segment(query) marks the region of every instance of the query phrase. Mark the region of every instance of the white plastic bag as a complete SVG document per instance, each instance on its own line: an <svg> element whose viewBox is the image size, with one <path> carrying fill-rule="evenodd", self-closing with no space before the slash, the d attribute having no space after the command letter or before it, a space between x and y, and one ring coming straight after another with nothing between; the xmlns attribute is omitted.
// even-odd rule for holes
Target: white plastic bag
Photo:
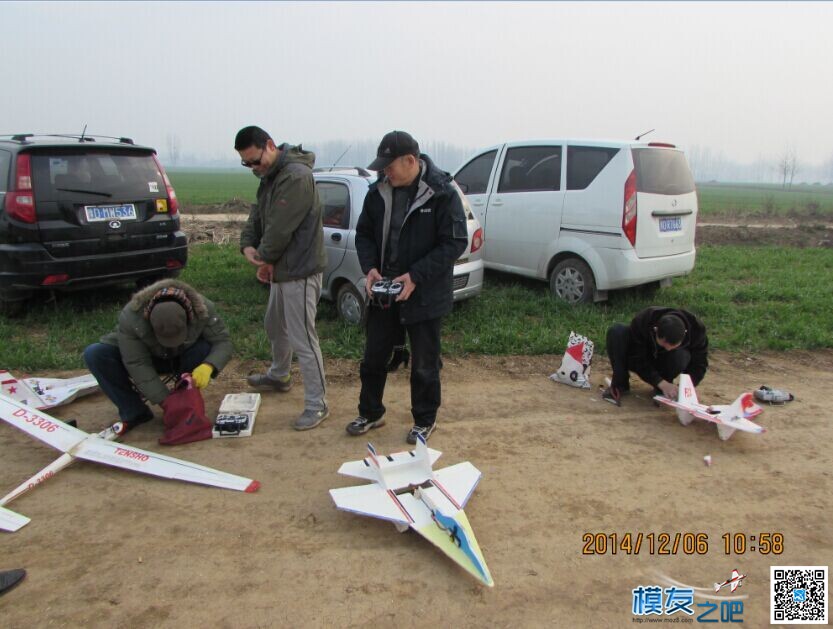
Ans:
<svg viewBox="0 0 833 629"><path fill-rule="evenodd" d="M594 345L588 338L571 331L566 350L561 365L557 371L549 376L551 380L580 388L591 388L589 379Z"/></svg>

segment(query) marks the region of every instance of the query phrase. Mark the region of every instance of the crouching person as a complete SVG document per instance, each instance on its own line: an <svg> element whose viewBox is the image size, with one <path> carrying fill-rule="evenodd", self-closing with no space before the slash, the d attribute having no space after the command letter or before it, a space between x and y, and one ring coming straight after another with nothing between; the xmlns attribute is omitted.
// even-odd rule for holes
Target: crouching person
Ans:
<svg viewBox="0 0 833 629"><path fill-rule="evenodd" d="M231 358L232 346L228 330L216 311L214 304L186 283L175 280L162 280L138 291L120 313L116 330L103 337L100 342L89 345L84 352L85 363L105 394L117 406L122 426L122 434L155 416L145 401L164 407L170 391L159 377L167 373L176 376L191 372L195 385L202 390L224 367Z"/></svg>

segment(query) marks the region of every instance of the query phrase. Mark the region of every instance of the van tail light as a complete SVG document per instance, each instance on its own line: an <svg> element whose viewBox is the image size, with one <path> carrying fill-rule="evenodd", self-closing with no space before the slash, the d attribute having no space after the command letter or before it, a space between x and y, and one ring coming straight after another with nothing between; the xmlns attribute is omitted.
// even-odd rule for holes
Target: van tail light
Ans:
<svg viewBox="0 0 833 629"><path fill-rule="evenodd" d="M36 218L32 185L30 154L18 154L16 161L15 189L6 193L4 208L9 216L19 221L32 224L36 223Z"/></svg>
<svg viewBox="0 0 833 629"><path fill-rule="evenodd" d="M179 260L173 259L168 259L166 262L166 268L171 270L175 269L179 269L183 267L183 265Z"/></svg>
<svg viewBox="0 0 833 629"><path fill-rule="evenodd" d="M474 253L482 247L483 243L483 231L482 227L476 230L473 235L472 238L470 253Z"/></svg>
<svg viewBox="0 0 833 629"><path fill-rule="evenodd" d="M55 274L53 275L49 275L42 281L41 286L51 286L66 283L71 277L67 274Z"/></svg>
<svg viewBox="0 0 833 629"><path fill-rule="evenodd" d="M632 170L625 183L624 190L624 201L623 208L622 227L625 235L633 247L635 247L637 223L636 171Z"/></svg>
<svg viewBox="0 0 833 629"><path fill-rule="evenodd" d="M166 188L168 200L168 212L171 217L176 216L178 212L178 202L175 191L164 169L154 153L153 158L157 166L159 172L162 176Z"/></svg>

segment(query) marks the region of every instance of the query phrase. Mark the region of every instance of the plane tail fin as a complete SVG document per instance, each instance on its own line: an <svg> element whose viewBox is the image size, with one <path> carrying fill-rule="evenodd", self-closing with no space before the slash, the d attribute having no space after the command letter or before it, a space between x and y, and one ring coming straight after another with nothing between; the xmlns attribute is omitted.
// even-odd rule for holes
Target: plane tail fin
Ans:
<svg viewBox="0 0 833 629"><path fill-rule="evenodd" d="M679 378L678 395L678 402L689 404L699 404L695 388L690 376L687 374L681 374Z"/></svg>
<svg viewBox="0 0 833 629"><path fill-rule="evenodd" d="M722 586L720 583L715 582L714 585L714 589L715 593L719 592Z"/></svg>
<svg viewBox="0 0 833 629"><path fill-rule="evenodd" d="M41 404L41 400L31 389L26 383L14 377L11 373L6 370L0 370L0 392L15 401L25 404L34 408L38 408Z"/></svg>

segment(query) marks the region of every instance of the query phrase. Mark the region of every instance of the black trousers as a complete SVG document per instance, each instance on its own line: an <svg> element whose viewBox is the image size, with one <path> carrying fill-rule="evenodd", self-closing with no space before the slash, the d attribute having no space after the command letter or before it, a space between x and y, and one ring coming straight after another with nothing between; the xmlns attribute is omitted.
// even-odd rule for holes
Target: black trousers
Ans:
<svg viewBox="0 0 833 629"><path fill-rule="evenodd" d="M608 330L606 340L607 352L613 371L611 382L613 386L621 390L629 390L629 371L628 358L630 347L630 330L628 326L617 322ZM690 352L684 348L680 348L670 351L659 348L657 356L653 363L654 367L664 380L671 382L680 374L686 371L691 359Z"/></svg>
<svg viewBox="0 0 833 629"><path fill-rule="evenodd" d="M410 342L411 354L411 373L410 377L411 399L411 411L415 424L419 426L430 426L434 424L441 401L440 369L441 329L441 317L409 325L400 322L399 303L385 309L369 306L367 318L367 334L364 356L360 366L361 389L358 408L359 414L368 420L376 420L382 417L386 410L382 400L388 372L387 368L394 346L402 342L404 328Z"/></svg>

